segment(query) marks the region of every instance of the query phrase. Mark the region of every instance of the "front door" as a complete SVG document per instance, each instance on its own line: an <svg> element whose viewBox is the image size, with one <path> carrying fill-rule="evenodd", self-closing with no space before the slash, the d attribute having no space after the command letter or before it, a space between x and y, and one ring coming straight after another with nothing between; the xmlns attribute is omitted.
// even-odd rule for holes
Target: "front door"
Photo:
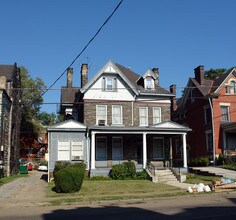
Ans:
<svg viewBox="0 0 236 220"><path fill-rule="evenodd" d="M164 158L164 138L159 137L155 137L153 140L153 159L159 160L163 160Z"/></svg>

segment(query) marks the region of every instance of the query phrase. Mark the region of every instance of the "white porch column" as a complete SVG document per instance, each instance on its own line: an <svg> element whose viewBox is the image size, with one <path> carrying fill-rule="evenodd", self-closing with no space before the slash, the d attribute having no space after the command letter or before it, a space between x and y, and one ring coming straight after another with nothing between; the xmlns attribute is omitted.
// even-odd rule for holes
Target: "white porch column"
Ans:
<svg viewBox="0 0 236 220"><path fill-rule="evenodd" d="M95 169L95 134L93 131L91 134L91 169Z"/></svg>
<svg viewBox="0 0 236 220"><path fill-rule="evenodd" d="M186 134L185 132L182 136L183 148L183 167L186 168L187 168L187 155L186 140Z"/></svg>
<svg viewBox="0 0 236 220"><path fill-rule="evenodd" d="M146 169L147 161L147 142L146 137L147 133L143 133L143 169Z"/></svg>

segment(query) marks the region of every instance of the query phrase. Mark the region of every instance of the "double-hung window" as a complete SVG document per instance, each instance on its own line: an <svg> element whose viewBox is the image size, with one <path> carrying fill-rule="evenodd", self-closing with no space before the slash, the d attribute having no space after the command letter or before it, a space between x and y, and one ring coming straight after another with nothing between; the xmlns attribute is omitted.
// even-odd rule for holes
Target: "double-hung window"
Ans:
<svg viewBox="0 0 236 220"><path fill-rule="evenodd" d="M229 106L227 105L228 106L224 105L222 105L220 106L221 112L221 122L229 122L230 121L229 112Z"/></svg>
<svg viewBox="0 0 236 220"><path fill-rule="evenodd" d="M212 151L213 149L213 138L211 130L205 132L206 134L206 139L207 151Z"/></svg>
<svg viewBox="0 0 236 220"><path fill-rule="evenodd" d="M98 125L101 121L105 123L103 124L106 124L107 116L107 106L105 105L97 105L96 108L96 122Z"/></svg>
<svg viewBox="0 0 236 220"><path fill-rule="evenodd" d="M139 110L139 116L140 122L140 126L147 126L148 124L148 107L140 107Z"/></svg>
<svg viewBox="0 0 236 220"><path fill-rule="evenodd" d="M230 84L230 93L232 94L236 94L236 82L235 81L231 81Z"/></svg>
<svg viewBox="0 0 236 220"><path fill-rule="evenodd" d="M99 160L106 160L107 158L107 141L106 137L97 137L96 140L96 159Z"/></svg>
<svg viewBox="0 0 236 220"><path fill-rule="evenodd" d="M58 141L58 160L63 160L67 161L70 160L70 141Z"/></svg>
<svg viewBox="0 0 236 220"><path fill-rule="evenodd" d="M153 107L153 124L156 124L161 122L161 108L159 107Z"/></svg>
<svg viewBox="0 0 236 220"><path fill-rule="evenodd" d="M148 89L154 89L154 82L152 78L150 77L146 77L145 80L145 88Z"/></svg>
<svg viewBox="0 0 236 220"><path fill-rule="evenodd" d="M115 125L121 125L123 124L122 115L122 106L114 105L112 107L112 124Z"/></svg>
<svg viewBox="0 0 236 220"><path fill-rule="evenodd" d="M113 92L117 91L117 78L115 77L106 76L108 77L103 77L102 80L102 90L105 91L111 91Z"/></svg>
<svg viewBox="0 0 236 220"><path fill-rule="evenodd" d="M71 155L71 159L74 160L82 160L83 158L83 142L81 141L72 141L71 146L72 144Z"/></svg>
<svg viewBox="0 0 236 220"><path fill-rule="evenodd" d="M115 160L119 160L123 159L123 141L122 137L113 137L112 140L112 159Z"/></svg>

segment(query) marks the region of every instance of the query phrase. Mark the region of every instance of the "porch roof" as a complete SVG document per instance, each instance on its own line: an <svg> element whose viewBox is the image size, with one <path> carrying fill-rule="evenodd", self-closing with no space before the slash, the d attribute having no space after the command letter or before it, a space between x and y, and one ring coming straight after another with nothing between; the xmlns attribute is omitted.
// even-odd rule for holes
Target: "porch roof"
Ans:
<svg viewBox="0 0 236 220"><path fill-rule="evenodd" d="M160 123L150 126L128 127L120 126L88 126L88 129L91 133L91 131L95 131L103 133L127 133L153 133L172 134L180 134L185 133L191 131L191 129L190 128L180 124L170 121L166 122Z"/></svg>
<svg viewBox="0 0 236 220"><path fill-rule="evenodd" d="M236 122L226 122L228 123L224 123L220 125L222 129L226 132L231 133L236 133Z"/></svg>

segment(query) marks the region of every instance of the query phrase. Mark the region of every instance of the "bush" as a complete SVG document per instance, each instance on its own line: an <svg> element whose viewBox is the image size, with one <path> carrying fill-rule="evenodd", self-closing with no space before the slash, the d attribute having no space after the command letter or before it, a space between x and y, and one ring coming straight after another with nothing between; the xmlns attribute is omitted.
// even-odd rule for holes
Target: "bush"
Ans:
<svg viewBox="0 0 236 220"><path fill-rule="evenodd" d="M223 165L224 161L224 158L222 154L219 154L218 158L217 159L217 165Z"/></svg>
<svg viewBox="0 0 236 220"><path fill-rule="evenodd" d="M140 180L144 180L148 179L149 176L148 175L146 171L147 170L142 170L144 171L137 172L136 175L135 179Z"/></svg>
<svg viewBox="0 0 236 220"><path fill-rule="evenodd" d="M133 179L136 177L136 170L134 162L125 162L122 164L113 165L109 175L112 179L118 180Z"/></svg>
<svg viewBox="0 0 236 220"><path fill-rule="evenodd" d="M58 172L60 170L68 167L72 165L71 164L69 161L56 161L55 164L54 173Z"/></svg>
<svg viewBox="0 0 236 220"><path fill-rule="evenodd" d="M59 170L55 172L54 177L55 187L55 191L59 193L68 193L75 192L80 190L83 182L85 171L82 167L70 166Z"/></svg>
<svg viewBox="0 0 236 220"><path fill-rule="evenodd" d="M190 160L189 166L195 167L198 166L208 166L210 162L209 163L209 159L206 157L202 157L200 158L194 158Z"/></svg>

